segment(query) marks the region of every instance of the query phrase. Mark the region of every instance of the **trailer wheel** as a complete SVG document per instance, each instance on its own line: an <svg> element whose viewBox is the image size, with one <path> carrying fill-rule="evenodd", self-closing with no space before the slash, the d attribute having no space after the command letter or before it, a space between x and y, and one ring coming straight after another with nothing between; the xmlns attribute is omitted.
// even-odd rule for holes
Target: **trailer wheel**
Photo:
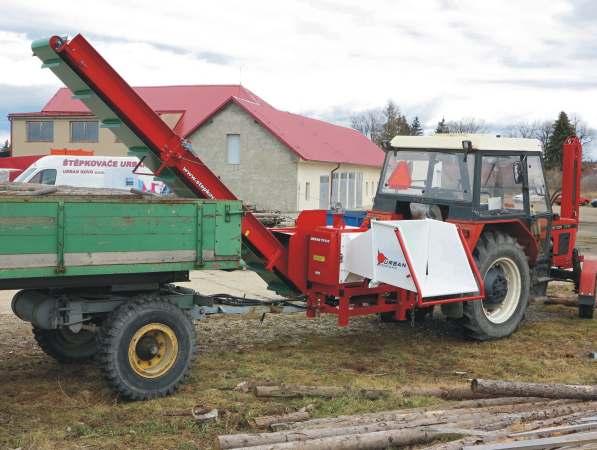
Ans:
<svg viewBox="0 0 597 450"><path fill-rule="evenodd" d="M51 330L42 329L34 326L33 333L35 340L44 353L61 363L75 363L87 361L93 358L97 354L98 347L95 333L91 331L85 330L75 333L66 328Z"/></svg>
<svg viewBox="0 0 597 450"><path fill-rule="evenodd" d="M528 262L524 252L512 236L499 232L489 232L482 235L475 250L475 257L479 271L483 277L485 285L485 300L468 302L463 305L464 315L462 320L469 337L479 340L499 339L510 335L518 328L524 317L528 304L530 284L530 276Z"/></svg>
<svg viewBox="0 0 597 450"><path fill-rule="evenodd" d="M171 303L152 296L148 296L129 301L113 311L104 323L100 332L98 360L103 373L110 386L124 398L132 400L141 400L166 396L172 394L185 379L194 360L196 336L192 320L186 312Z"/></svg>

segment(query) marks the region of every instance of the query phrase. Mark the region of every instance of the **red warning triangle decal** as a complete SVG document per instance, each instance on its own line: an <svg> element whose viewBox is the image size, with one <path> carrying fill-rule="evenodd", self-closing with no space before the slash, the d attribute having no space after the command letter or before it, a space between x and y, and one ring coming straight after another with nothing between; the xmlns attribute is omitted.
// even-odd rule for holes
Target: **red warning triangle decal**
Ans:
<svg viewBox="0 0 597 450"><path fill-rule="evenodd" d="M388 179L388 187L399 190L410 188L412 181L408 164L404 161L399 161L396 167Z"/></svg>

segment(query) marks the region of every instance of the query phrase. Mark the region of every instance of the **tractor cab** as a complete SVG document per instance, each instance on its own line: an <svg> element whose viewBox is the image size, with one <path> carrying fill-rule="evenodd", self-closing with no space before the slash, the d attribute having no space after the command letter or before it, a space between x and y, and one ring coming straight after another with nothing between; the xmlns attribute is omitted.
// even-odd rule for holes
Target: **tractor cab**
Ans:
<svg viewBox="0 0 597 450"><path fill-rule="evenodd" d="M506 218L527 220L536 215L551 215L551 208L543 174L540 143L533 139L503 138L489 135L445 135L429 136L396 136L387 150L384 166L374 204L374 210L397 214L406 219L413 219L425 217L440 220L502 220Z"/></svg>

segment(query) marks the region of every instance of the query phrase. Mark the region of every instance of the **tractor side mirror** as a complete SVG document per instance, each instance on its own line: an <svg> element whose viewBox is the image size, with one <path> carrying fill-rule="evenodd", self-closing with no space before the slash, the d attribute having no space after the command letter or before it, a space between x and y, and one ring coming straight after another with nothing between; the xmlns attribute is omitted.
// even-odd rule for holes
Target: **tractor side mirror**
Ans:
<svg viewBox="0 0 597 450"><path fill-rule="evenodd" d="M523 181L522 168L522 163L518 161L513 163L512 167L513 171L513 178L515 183L520 185Z"/></svg>

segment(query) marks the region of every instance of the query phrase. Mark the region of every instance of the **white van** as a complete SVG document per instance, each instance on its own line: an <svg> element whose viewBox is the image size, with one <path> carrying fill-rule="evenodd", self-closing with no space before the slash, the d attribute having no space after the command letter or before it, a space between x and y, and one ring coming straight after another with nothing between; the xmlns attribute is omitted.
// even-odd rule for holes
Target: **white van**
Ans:
<svg viewBox="0 0 597 450"><path fill-rule="evenodd" d="M30 166L13 181L17 182L84 187L124 189L129 190L133 188L146 192L150 192L162 195L168 194L169 190L163 182L156 179L149 169L142 164L132 173L139 163L139 159L135 157L76 156L49 155L41 158Z"/></svg>

